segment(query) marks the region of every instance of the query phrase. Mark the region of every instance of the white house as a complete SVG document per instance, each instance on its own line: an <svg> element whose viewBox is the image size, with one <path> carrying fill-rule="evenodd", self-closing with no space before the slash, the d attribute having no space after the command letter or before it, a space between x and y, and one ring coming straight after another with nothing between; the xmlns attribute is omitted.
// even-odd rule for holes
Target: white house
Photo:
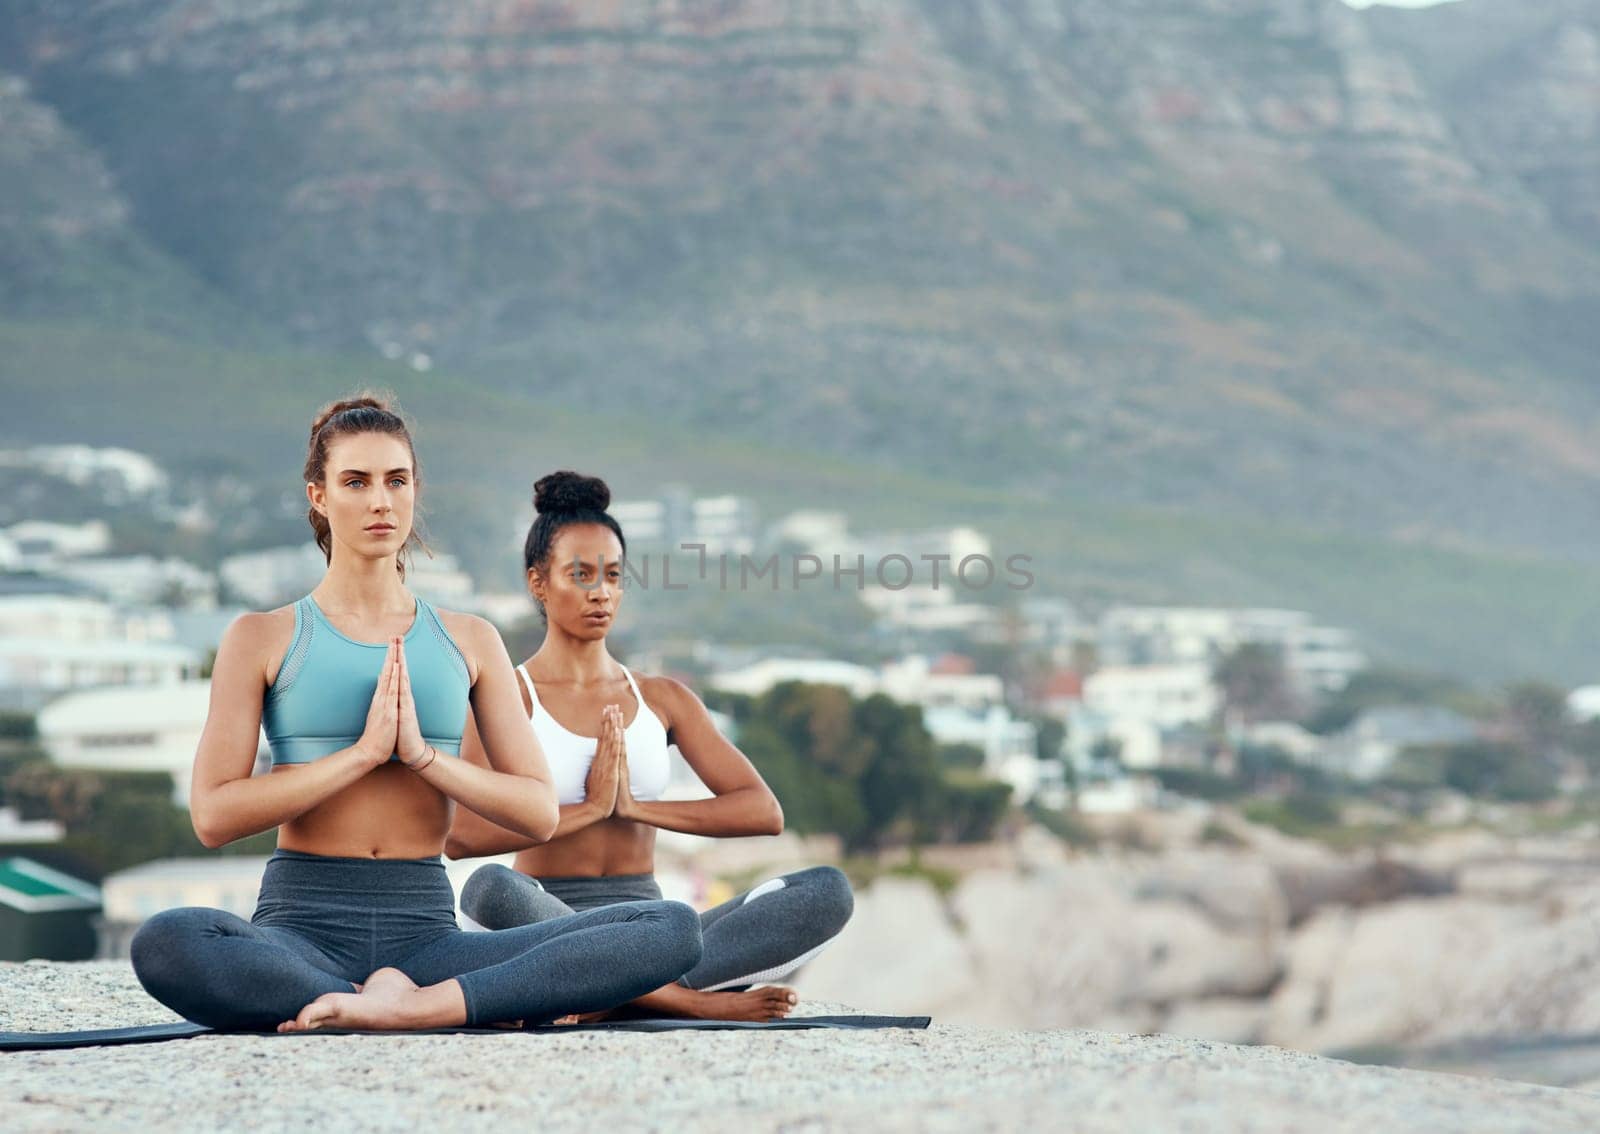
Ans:
<svg viewBox="0 0 1600 1134"><path fill-rule="evenodd" d="M1233 738L1235 742L1261 748L1276 748L1295 761L1312 765L1318 762L1327 743L1325 738L1312 733L1293 721L1269 721L1243 726Z"/></svg>
<svg viewBox="0 0 1600 1134"><path fill-rule="evenodd" d="M36 594L11 594L0 596L0 637L46 637L64 641L107 641L130 636L123 616L101 598L80 594L40 593ZM151 628L142 621L133 633L140 638L164 636L138 632Z"/></svg>
<svg viewBox="0 0 1600 1134"><path fill-rule="evenodd" d="M859 554L865 555L869 573L879 560L892 555L902 556L910 560L915 569L917 583L932 583L937 565L939 587L960 587L957 571L962 561L970 557L991 557L991 542L983 533L966 525L909 531L893 530L866 533L859 538L849 557ZM976 581L979 575L973 571L969 576ZM997 576L1003 565L996 564ZM935 562L941 556L944 562Z"/></svg>
<svg viewBox="0 0 1600 1134"><path fill-rule="evenodd" d="M1303 694L1341 690L1353 674L1366 667L1367 659L1348 630L1316 624L1308 612L1268 608L1226 609L1222 608L1125 606L1109 609L1101 619L1098 640L1103 663L1128 665L1192 663L1210 666L1243 643L1260 643L1280 650L1286 673Z"/></svg>
<svg viewBox="0 0 1600 1134"><path fill-rule="evenodd" d="M1165 664L1210 664L1238 642L1233 612L1218 608L1122 606L1109 609L1101 617L1098 629L1098 649L1101 663L1114 666L1135 666Z"/></svg>
<svg viewBox="0 0 1600 1134"><path fill-rule="evenodd" d="M63 561L78 557L105 554L111 547L110 527L103 521L95 520L79 524L70 524L45 521L22 521L5 529L5 536L13 548L15 568L23 570L50 570Z"/></svg>
<svg viewBox="0 0 1600 1134"><path fill-rule="evenodd" d="M776 543L791 543L812 551L832 553L841 548L850 540L846 513L840 511L818 510L800 510L789 514L772 526L768 534L769 541Z"/></svg>
<svg viewBox="0 0 1600 1134"><path fill-rule="evenodd" d="M878 690L899 701L927 706L959 706L974 710L1004 704L1004 683L997 674L935 672L928 657L924 655L911 655L883 666L879 674Z"/></svg>
<svg viewBox="0 0 1600 1134"><path fill-rule="evenodd" d="M187 804L193 761L209 707L210 683L207 679L162 684L98 689L68 694L50 703L38 714L37 725L41 741L55 763L63 767L129 771L161 771L173 775L176 802ZM258 734L257 753L258 766L268 757L264 732Z"/></svg>
<svg viewBox="0 0 1600 1134"><path fill-rule="evenodd" d="M199 652L174 643L129 641L62 641L49 637L0 637L0 688L15 692L26 692L39 701L54 693L68 690L132 684L167 684L198 675L203 659Z"/></svg>
<svg viewBox="0 0 1600 1134"><path fill-rule="evenodd" d="M63 563L55 569L58 575L87 585L116 602L128 604L153 604L175 595L183 605L206 607L215 606L218 589L217 578L210 573L180 558L172 557L161 559L146 555L77 558Z"/></svg>
<svg viewBox="0 0 1600 1134"><path fill-rule="evenodd" d="M723 691L758 696L787 681L841 686L860 699L878 691L878 674L868 667L831 659L768 658L738 669L716 673L707 681L710 686Z"/></svg>
<svg viewBox="0 0 1600 1134"><path fill-rule="evenodd" d="M1575 688L1567 697L1567 707L1569 716L1574 720L1581 723L1600 718L1600 685L1591 685Z"/></svg>
<svg viewBox="0 0 1600 1134"><path fill-rule="evenodd" d="M1376 779L1386 773L1399 755L1407 748L1462 743L1476 738L1477 730L1472 721L1449 709L1431 706L1389 706L1366 710L1341 732L1330 738L1317 758L1319 763L1330 771L1364 780Z"/></svg>
<svg viewBox="0 0 1600 1134"><path fill-rule="evenodd" d="M1003 705L993 704L978 711L954 703L923 708L923 722L930 735L941 745L970 744L984 752L984 771L988 776L1012 785L1014 801L1024 804L1043 788L1061 785L1061 767L1058 761L1039 761L1037 754L1037 729L1033 723L1015 718Z"/></svg>
<svg viewBox="0 0 1600 1134"><path fill-rule="evenodd" d="M1081 777L1106 773L1107 769L1097 766L1095 752L1108 744L1115 747L1119 764L1128 769L1147 769L1159 766L1163 761L1161 730L1149 721L1132 717L1113 717L1078 704L1071 707L1067 717L1065 748L1068 758Z"/></svg>
<svg viewBox="0 0 1600 1134"><path fill-rule="evenodd" d="M21 452L21 463L81 486L96 484L108 489L113 498L146 497L165 490L169 482L168 476L154 460L143 454L124 448L67 444L36 446ZM6 454L8 464L16 464L17 451Z"/></svg>
<svg viewBox="0 0 1600 1134"><path fill-rule="evenodd" d="M1208 665L1181 664L1102 667L1083 682L1083 706L1108 718L1141 721L1162 730L1206 722L1213 717L1220 705L1220 698Z"/></svg>
<svg viewBox="0 0 1600 1134"><path fill-rule="evenodd" d="M65 828L56 820L24 820L14 807L0 807L0 844L43 843L59 842L65 836Z"/></svg>
<svg viewBox="0 0 1600 1134"><path fill-rule="evenodd" d="M325 557L313 541L302 544L268 549L228 557L221 562L219 572L222 581L233 593L257 608L269 608L298 598L310 592L320 581L327 568Z"/></svg>
<svg viewBox="0 0 1600 1134"><path fill-rule="evenodd" d="M653 499L615 501L608 510L618 522L630 543L636 547L654 547L675 550L682 544L703 544L707 555L749 553L754 549L759 531L758 513L753 501L743 496L694 497L684 485L668 485Z"/></svg>

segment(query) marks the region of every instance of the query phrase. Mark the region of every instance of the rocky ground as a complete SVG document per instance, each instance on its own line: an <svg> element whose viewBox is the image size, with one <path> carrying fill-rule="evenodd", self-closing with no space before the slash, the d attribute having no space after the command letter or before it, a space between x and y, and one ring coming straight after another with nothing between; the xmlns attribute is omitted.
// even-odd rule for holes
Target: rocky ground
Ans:
<svg viewBox="0 0 1600 1134"><path fill-rule="evenodd" d="M983 1130L1072 1127L1079 1130L1180 1129L1193 1132L1311 1130L1591 1131L1600 1127L1600 1094L1425 1072L1366 1067L1280 1049L1088 1031L1011 1031L936 1024L927 1031L630 1034L585 1032L564 1035L205 1037L159 1044L0 1055L0 1088L7 1131L336 1128L343 1131L522 1129L816 1129ZM142 994L125 963L34 963L0 966L0 1030L63 1029L159 1022L171 1017ZM810 1010L845 1010L817 1003Z"/></svg>

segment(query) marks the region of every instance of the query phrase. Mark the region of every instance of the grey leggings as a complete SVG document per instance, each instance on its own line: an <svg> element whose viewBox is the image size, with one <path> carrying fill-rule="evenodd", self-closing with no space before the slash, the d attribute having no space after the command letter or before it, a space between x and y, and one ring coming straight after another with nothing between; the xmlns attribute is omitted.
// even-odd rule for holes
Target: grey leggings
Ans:
<svg viewBox="0 0 1600 1134"><path fill-rule="evenodd" d="M468 1026L516 1020L541 1024L571 1013L611 1009L675 979L698 963L701 951L698 915L680 902L653 901L615 905L567 918L494 933L463 933L456 924L454 894L439 858L395 860L327 857L280 850L268 861L252 921L216 909L182 908L159 913L143 925L130 944L134 970L147 993L191 1021L228 1030L271 1030L325 992L349 992L379 967L394 966L421 986L457 979L466 1003Z"/></svg>
<svg viewBox="0 0 1600 1134"><path fill-rule="evenodd" d="M777 980L816 955L844 926L853 912L853 897L846 877L834 867L817 867L774 878L698 916L704 944L701 960L676 980L690 988L712 991ZM652 875L533 878L496 863L477 869L462 889L462 910L474 920L490 930L507 931L510 927L540 924L581 911L591 912L642 899L660 899L661 893Z"/></svg>

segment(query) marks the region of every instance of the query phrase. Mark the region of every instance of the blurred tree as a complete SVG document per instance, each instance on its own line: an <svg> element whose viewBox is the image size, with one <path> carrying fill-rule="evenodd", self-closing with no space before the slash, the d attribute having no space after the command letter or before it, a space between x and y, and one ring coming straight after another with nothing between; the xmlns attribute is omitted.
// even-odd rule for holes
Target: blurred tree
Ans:
<svg viewBox="0 0 1600 1134"><path fill-rule="evenodd" d="M1064 722L1053 716L1040 716L1033 719L1036 730L1036 757L1042 761L1060 760L1064 759L1064 748L1067 730Z"/></svg>
<svg viewBox="0 0 1600 1134"><path fill-rule="evenodd" d="M1549 683L1529 681L1515 684L1506 689L1505 718L1511 742L1532 756L1548 756L1565 747L1574 731L1568 716L1566 702L1567 694L1563 688Z"/></svg>
<svg viewBox="0 0 1600 1134"><path fill-rule="evenodd" d="M155 772L111 772L57 768L43 763L28 765L11 774L6 783L7 798L29 819L54 819L67 829L59 849L73 859L78 869L97 879L108 873L157 858L211 854L194 835L187 811L173 803L173 782L170 774Z"/></svg>
<svg viewBox="0 0 1600 1134"><path fill-rule="evenodd" d="M983 769L986 759L984 751L981 747L968 743L941 744L938 748L938 760L941 766L947 769L973 771Z"/></svg>
<svg viewBox="0 0 1600 1134"><path fill-rule="evenodd" d="M914 843L922 838L961 839L989 837L1005 810L1010 788L997 793L991 784L977 788L964 779L952 787L942 773L939 749L923 724L920 709L877 694L857 702L841 687L787 682L756 698L710 696L707 703L735 716L740 746L778 796L790 828L800 832L825 831L839 834L850 851L870 850L891 843Z"/></svg>
<svg viewBox="0 0 1600 1134"><path fill-rule="evenodd" d="M1215 679L1222 693L1226 710L1245 723L1294 719L1300 714L1280 649L1262 643L1246 642L1221 657L1215 668Z"/></svg>

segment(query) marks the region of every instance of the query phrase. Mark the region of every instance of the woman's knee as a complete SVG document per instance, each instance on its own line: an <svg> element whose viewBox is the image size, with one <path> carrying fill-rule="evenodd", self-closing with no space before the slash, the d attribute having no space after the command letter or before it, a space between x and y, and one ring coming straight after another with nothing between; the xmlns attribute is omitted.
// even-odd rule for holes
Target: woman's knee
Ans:
<svg viewBox="0 0 1600 1134"><path fill-rule="evenodd" d="M201 938L218 933L217 911L205 908L190 907L164 910L145 921L130 941L130 959L136 976L147 990L160 998L157 989L168 989L184 981L194 958L194 951Z"/></svg>
<svg viewBox="0 0 1600 1134"><path fill-rule="evenodd" d="M510 917L508 908L519 893L519 886L529 886L530 880L501 864L491 863L480 867L468 878L461 891L461 910L478 923L488 929L509 928L526 923Z"/></svg>
<svg viewBox="0 0 1600 1134"><path fill-rule="evenodd" d="M663 951L669 954L674 971L673 979L696 966L701 960L703 943L699 916L693 908L681 902L660 901L647 903L652 907L651 916L662 923L665 941Z"/></svg>
<svg viewBox="0 0 1600 1134"><path fill-rule="evenodd" d="M852 915L854 908L854 895L847 876L835 867L819 866L798 873L797 882L805 888L815 904L815 916L818 923L830 928L830 935L842 929Z"/></svg>

